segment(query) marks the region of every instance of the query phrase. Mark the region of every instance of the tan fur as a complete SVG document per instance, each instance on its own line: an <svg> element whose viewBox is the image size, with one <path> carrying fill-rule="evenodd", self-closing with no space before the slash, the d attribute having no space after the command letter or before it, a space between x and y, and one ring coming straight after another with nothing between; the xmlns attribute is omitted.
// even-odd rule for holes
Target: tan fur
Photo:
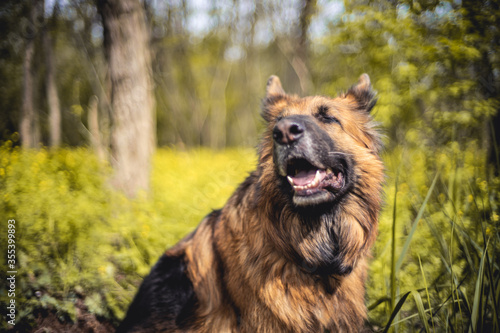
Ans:
<svg viewBox="0 0 500 333"><path fill-rule="evenodd" d="M268 98L279 97L267 105L268 126L260 147L259 167L229 200L217 218L206 218L192 235L172 249L167 254L183 253L188 264L188 275L192 282L198 301L196 320L190 330L197 332L321 332L326 329L336 332L359 332L367 315L364 300L364 284L367 268L367 258L376 235L383 167L378 155L378 134L374 131L369 113L356 110L359 106L354 92L341 95L334 99L319 96L302 98L285 95L278 80L271 78L268 88ZM319 124L338 145L339 151L334 153L350 154L354 161L357 187L342 199L333 225L325 223L319 226L314 232L306 233L296 213L286 206L280 210L278 220L273 220L276 208L273 196L277 196L275 167L273 161L273 140L271 134L275 118L298 114L312 115L320 105L327 105L342 125L342 129L324 124ZM295 251L305 258L318 256L318 248L327 241L328 227L336 230L345 254L344 262L354 267L348 275L319 276L307 271L308 267L301 267L290 254ZM361 79L356 89L362 91L370 86ZM361 193L365 201L360 200Z"/></svg>
<svg viewBox="0 0 500 333"><path fill-rule="evenodd" d="M384 167L379 157L380 141L369 113L374 104L368 76L363 74L357 84L336 99L320 96L300 98L285 93L278 78L273 75L269 80L263 106L263 117L268 124L261 141L257 169L241 184L222 209L207 216L193 232L166 253L145 280L121 327L120 332L164 331L173 332L360 332L367 317L364 301L367 260L376 236ZM311 172L323 175L311 191L293 187L286 178L291 175L312 185Z"/></svg>

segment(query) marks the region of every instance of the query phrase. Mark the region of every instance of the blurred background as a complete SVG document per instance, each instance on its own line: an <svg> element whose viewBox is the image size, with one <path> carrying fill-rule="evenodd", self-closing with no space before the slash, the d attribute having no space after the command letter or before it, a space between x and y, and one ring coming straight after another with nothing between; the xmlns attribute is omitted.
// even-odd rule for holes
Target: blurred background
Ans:
<svg viewBox="0 0 500 333"><path fill-rule="evenodd" d="M4 0L0 5L0 233L7 236L7 219L16 219L17 314L14 328L2 320L0 327L14 332L45 331L113 332L141 282L162 252L196 227L204 215L222 206L235 188L256 165L255 147L264 126L259 114L267 77L278 74L287 93L335 95L351 86L363 72L369 73L379 101L372 112L384 136L384 159L387 174L378 241L373 251L366 298L369 311L369 326L373 331L414 332L499 332L500 328L499 138L500 134L500 1L379 0L357 1L293 0L282 3L276 1L128 0ZM10 298L2 285L0 305L5 309ZM0 278L6 279L6 260L1 260Z"/></svg>

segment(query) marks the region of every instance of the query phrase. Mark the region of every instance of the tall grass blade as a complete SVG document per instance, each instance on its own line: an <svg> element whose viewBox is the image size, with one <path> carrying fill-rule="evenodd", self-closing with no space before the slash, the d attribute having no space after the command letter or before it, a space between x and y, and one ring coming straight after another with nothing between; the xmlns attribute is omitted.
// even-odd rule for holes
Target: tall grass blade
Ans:
<svg viewBox="0 0 500 333"><path fill-rule="evenodd" d="M493 282L496 289L491 292L496 293L496 299L499 299L500 297L500 281L497 277L496 281L491 281ZM498 317L498 313L496 313L496 322L494 326L494 332L496 327L497 331L496 332L500 331L500 326L499 328L500 322L500 318Z"/></svg>
<svg viewBox="0 0 500 333"><path fill-rule="evenodd" d="M477 251L478 255L482 256L483 254L483 248L468 234L466 230L461 228L457 228L458 232L459 230L461 234L466 239L473 248ZM500 269L500 265L495 261L492 261L492 265L495 269L499 270ZM473 270L474 269L474 265L472 265Z"/></svg>
<svg viewBox="0 0 500 333"><path fill-rule="evenodd" d="M392 300L388 297L382 297L373 302L372 304L367 307L368 311L371 311L378 307L380 305L384 303L387 303L391 301Z"/></svg>
<svg viewBox="0 0 500 333"><path fill-rule="evenodd" d="M490 282L490 286L489 291L491 295L494 316L493 317L493 322L494 328L498 325L498 321L499 315L498 317L497 298L495 292L496 292L495 287L495 280L494 276L492 272L492 267L488 253L485 250L486 254L486 263L487 271L486 269L488 279Z"/></svg>
<svg viewBox="0 0 500 333"><path fill-rule="evenodd" d="M438 178L438 172L434 178L432 183L422 204L412 226L412 228L409 233L396 264L395 268L397 273L399 271L408 249L412 239L413 235L415 232L418 225L418 221L421 219L426 206L431 194L432 194L434 188Z"/></svg>
<svg viewBox="0 0 500 333"><path fill-rule="evenodd" d="M383 332L385 333L389 330L394 319L397 315L404 304L406 300L411 293L412 292L406 292L408 293L404 294L396 305L392 312L389 320Z"/></svg>
<svg viewBox="0 0 500 333"><path fill-rule="evenodd" d="M467 293L461 290L458 285L457 289L459 293L460 297L460 300L462 300L466 311L469 313L471 313L471 306L469 301L467 297Z"/></svg>
<svg viewBox="0 0 500 333"><path fill-rule="evenodd" d="M471 323L469 329L469 333L477 332L477 326L479 318L481 314L480 311L482 307L481 302L481 297L483 288L484 268L485 260L488 246L488 242L484 249L479 268L478 273L478 277L476 281L475 291L472 309L471 319Z"/></svg>
<svg viewBox="0 0 500 333"><path fill-rule="evenodd" d="M403 323L405 323L417 317L420 317L420 315L417 311L417 313L409 314L402 319L395 321L393 321L392 325L397 325ZM451 295L446 301L436 306L437 310L438 311L446 305L448 305L451 299ZM424 311L425 313L430 312L430 310L428 309ZM424 291L422 290L416 290L419 293ZM443 331L444 332L449 332L445 330L440 330L439 332ZM442 320L441 325L443 322L447 322ZM438 312L434 312L434 316L436 313Z"/></svg>
<svg viewBox="0 0 500 333"><path fill-rule="evenodd" d="M431 322L433 326L433 331L435 331L434 323L433 319L432 310L429 292L428 289L428 287L425 275L421 261L420 255L418 256L419 260L419 263L423 279L427 299L429 308L429 312L431 317Z"/></svg>
<svg viewBox="0 0 500 333"><path fill-rule="evenodd" d="M390 305L393 309L395 305L396 295L396 274L397 276L396 267L396 232L397 210L397 198L398 188L399 168L396 176L395 187L393 207L392 235L391 252L391 301Z"/></svg>
<svg viewBox="0 0 500 333"><path fill-rule="evenodd" d="M451 288L451 293L453 301L458 305L459 315L455 317L455 325L458 326L459 319L463 327L463 317L458 289L458 278L459 277L455 278L456 275L453 269L453 257L454 243L453 245L455 226L455 219L452 219L452 227L451 231L449 253L450 268L450 272L451 282L450 280Z"/></svg>
<svg viewBox="0 0 500 333"><path fill-rule="evenodd" d="M496 135L496 131L495 126L492 120L491 119L489 123L490 125L490 132L492 136L493 137L491 141L493 144L495 155L497 167L497 170L500 170L500 157L499 148L497 144Z"/></svg>
<svg viewBox="0 0 500 333"><path fill-rule="evenodd" d="M424 306L420 295L416 290L412 290L411 293L415 301L419 315L419 316L425 327L425 331L428 333L430 332L430 330L427 319Z"/></svg>

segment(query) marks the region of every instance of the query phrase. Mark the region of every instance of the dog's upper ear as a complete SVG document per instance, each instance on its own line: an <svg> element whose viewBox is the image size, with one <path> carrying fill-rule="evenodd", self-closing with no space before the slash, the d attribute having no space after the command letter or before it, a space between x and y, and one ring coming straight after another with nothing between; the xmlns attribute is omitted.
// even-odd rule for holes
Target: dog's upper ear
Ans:
<svg viewBox="0 0 500 333"><path fill-rule="evenodd" d="M269 122L276 117L276 108L274 107L278 102L287 97L285 92L282 87L280 80L276 75L271 75L267 82L266 92L266 96L263 100L262 107L262 112L261 114L265 121Z"/></svg>
<svg viewBox="0 0 500 333"><path fill-rule="evenodd" d="M370 112L376 103L375 95L376 95L375 91L372 89L370 80L369 76L365 73L360 76L358 83L352 86L347 92L346 96L352 96L357 102L359 106L359 109L363 110L367 112Z"/></svg>
<svg viewBox="0 0 500 333"><path fill-rule="evenodd" d="M286 94L282 87L280 80L277 76L273 75L271 76L270 76L267 82L266 93L266 98L277 95L284 95Z"/></svg>

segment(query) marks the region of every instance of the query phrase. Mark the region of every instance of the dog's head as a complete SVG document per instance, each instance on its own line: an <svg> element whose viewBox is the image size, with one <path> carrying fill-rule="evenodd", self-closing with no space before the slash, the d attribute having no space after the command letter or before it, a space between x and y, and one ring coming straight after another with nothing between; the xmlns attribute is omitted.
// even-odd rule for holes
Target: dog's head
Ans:
<svg viewBox="0 0 500 333"><path fill-rule="evenodd" d="M266 193L273 193L268 207L281 221L284 212L292 220L301 220L297 225L285 225L285 221L278 223L277 230L295 244L285 244L281 247L292 248L295 255L318 267L319 260L310 259L315 256L333 258L350 239L340 239L350 230L350 237L356 237L363 247L372 241L380 203L380 189L383 176L383 168L379 156L381 145L379 133L375 129L370 113L375 103L374 94L368 75L363 74L357 83L346 92L334 98L322 96L301 97L286 94L277 76L270 76L261 114L267 123L267 128L260 147L260 184ZM353 222L339 223L343 216L352 216ZM307 238L313 239L301 250L300 242Z"/></svg>
<svg viewBox="0 0 500 333"><path fill-rule="evenodd" d="M374 93L371 89L369 76L363 73L358 83L349 89L347 93L335 98L319 96L300 98L285 93L278 78L274 75L268 80L267 91L262 114L268 124L266 146L272 150L274 172L276 173L283 191L288 193L296 207L319 206L335 202L355 187L357 181L363 180L367 171L362 169L363 163L357 159L378 155L381 146L379 135L375 130L369 113L375 104Z"/></svg>

